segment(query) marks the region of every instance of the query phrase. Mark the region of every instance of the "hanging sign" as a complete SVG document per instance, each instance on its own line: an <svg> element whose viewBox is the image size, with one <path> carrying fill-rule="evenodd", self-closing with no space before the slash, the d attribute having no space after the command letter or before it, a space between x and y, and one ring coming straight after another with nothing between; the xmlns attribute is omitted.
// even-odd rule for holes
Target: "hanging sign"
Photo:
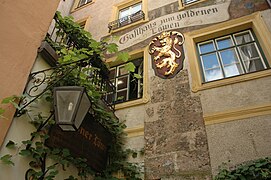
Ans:
<svg viewBox="0 0 271 180"><path fill-rule="evenodd" d="M88 113L80 127L77 131L62 131L61 128L56 125L53 125L49 133L50 138L46 142L47 147L60 148L66 148L70 150L70 152L73 156L87 159L87 164L95 170L99 172L105 169L108 161L108 148L111 143L112 139L111 135L102 125L95 121L93 116Z"/></svg>
<svg viewBox="0 0 271 180"><path fill-rule="evenodd" d="M182 33L174 31L170 31L172 32L164 32L160 35L156 37L150 42L149 47L149 54L151 55L152 59L152 66L154 70L156 75L162 78L171 78L175 76L181 69L183 69L184 54L183 45L184 41L184 37Z"/></svg>

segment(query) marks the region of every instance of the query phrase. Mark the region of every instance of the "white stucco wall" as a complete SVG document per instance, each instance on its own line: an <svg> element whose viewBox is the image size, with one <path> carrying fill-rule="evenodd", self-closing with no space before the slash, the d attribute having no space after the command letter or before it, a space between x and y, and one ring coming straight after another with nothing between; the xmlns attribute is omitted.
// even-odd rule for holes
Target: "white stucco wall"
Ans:
<svg viewBox="0 0 271 180"><path fill-rule="evenodd" d="M31 158L27 158L19 155L19 151L26 147L20 142L31 139L31 133L36 131L35 127L31 124L29 122L34 119L36 115L40 112L43 114L41 115L47 117L50 113L50 105L48 102L40 100L38 104L32 103L30 106L32 110L25 114L20 117L15 117L12 122L11 126L8 132L2 147L0 150L0 157L10 153L13 157L10 159L14 162L14 166L2 164L0 161L0 179L2 180L6 179L17 180L24 179L26 171L30 168L29 163L31 160ZM62 180L72 175L77 178L77 169L71 166L65 171L62 170L62 166L57 166L59 173L55 179L58 180ZM51 67L39 56L38 56L32 69L32 72L39 71ZM9 149L4 146L11 140L17 144L18 149ZM49 160L45 163L47 167L55 163Z"/></svg>

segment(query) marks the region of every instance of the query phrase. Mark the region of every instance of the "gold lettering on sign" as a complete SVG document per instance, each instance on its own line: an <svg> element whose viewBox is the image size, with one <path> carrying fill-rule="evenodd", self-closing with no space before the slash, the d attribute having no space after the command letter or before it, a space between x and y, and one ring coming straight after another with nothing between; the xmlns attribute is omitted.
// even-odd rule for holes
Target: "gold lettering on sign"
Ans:
<svg viewBox="0 0 271 180"><path fill-rule="evenodd" d="M164 67L168 68L168 70L164 72L165 77L166 76L174 73L176 69L179 65L176 61L176 58L180 58L183 54L176 48L176 44L177 45L181 46L184 42L184 37L181 33L174 31L172 32L163 32L163 33L152 40L149 45L149 53L151 54L155 54L153 53L158 52L158 54L154 56L154 60L156 64L156 67L160 69ZM178 36L181 37L181 41L179 41ZM160 58L161 61L157 63L157 62ZM158 41L159 45L155 42ZM163 57L165 58L161 59Z"/></svg>
<svg viewBox="0 0 271 180"><path fill-rule="evenodd" d="M80 127L79 133L92 144L96 147L103 151L107 150L106 149L106 147L102 141L101 138L98 137L97 134L94 134L94 135L82 127Z"/></svg>

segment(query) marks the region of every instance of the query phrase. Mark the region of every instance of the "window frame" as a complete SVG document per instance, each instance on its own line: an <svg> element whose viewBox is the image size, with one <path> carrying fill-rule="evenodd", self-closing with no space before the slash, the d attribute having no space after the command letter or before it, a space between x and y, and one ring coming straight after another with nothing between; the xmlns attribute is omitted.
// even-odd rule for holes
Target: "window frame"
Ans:
<svg viewBox="0 0 271 180"><path fill-rule="evenodd" d="M93 0L79 0L78 5L77 3L77 8L79 8L86 5L86 4L91 3L92 3ZM85 1L82 5L81 2L83 1Z"/></svg>
<svg viewBox="0 0 271 180"><path fill-rule="evenodd" d="M130 56L130 59L126 62L129 62L138 58L142 57L143 59L143 92L142 97L134 100L131 100L120 103L115 104L115 108L116 110L125 108L138 105L144 104L148 102L149 101L148 84L148 62L149 58L148 49L146 46L145 48L128 52ZM121 61L115 59L118 57L114 57L107 60L106 61L109 65L110 67L121 66L124 64L126 64Z"/></svg>
<svg viewBox="0 0 271 180"><path fill-rule="evenodd" d="M179 6L179 10L183 10L183 9L197 4L203 2L207 0L197 0L194 2L193 2L186 4L182 1L184 0L178 0Z"/></svg>
<svg viewBox="0 0 271 180"><path fill-rule="evenodd" d="M88 31L88 29L91 19L90 15L89 17L84 18L76 21L76 23L78 23L84 30Z"/></svg>
<svg viewBox="0 0 271 180"><path fill-rule="evenodd" d="M254 34L251 29L247 29L239 32L232 33L215 38L205 41L197 43L197 48L199 56L198 59L200 62L201 67L203 76L203 79L204 83L208 83L213 81L242 75L256 72L260 71L265 70L269 68L267 62L266 64L266 59L262 53L261 48ZM258 58L261 62L262 67L263 65L263 69L255 71L250 72L246 65L245 61L242 57L240 48L247 45L251 45L253 44L254 45L258 55L257 60ZM216 67L208 68L208 69L204 67L203 57L211 54L215 54L217 58L218 66ZM233 63L229 64L225 64L223 63L222 52L228 51L229 50L233 50L236 61ZM206 71L214 69L216 69L219 68L223 77L212 80L208 80L206 73ZM232 75L228 76L226 72L226 67L233 64L239 64L240 70L237 75ZM238 44L236 37L243 34L248 34L251 39L251 41L246 43ZM225 40L223 39L229 39L231 43L232 44L228 47L224 48L219 48L219 44L217 43L221 40ZM206 44L210 44L208 43L212 43L214 48L213 50L206 52L201 52L201 47L199 46Z"/></svg>
<svg viewBox="0 0 271 180"><path fill-rule="evenodd" d="M255 13L239 18L231 20L211 26L197 30L191 32L185 33L186 39L185 45L187 50L187 58L189 59L189 63L192 82L192 91L195 92L202 90L218 87L241 82L263 77L270 76L271 74L271 69L269 68L264 70L241 75L204 83L200 65L198 58L197 47L197 43L205 41L219 37L224 36L231 33L236 33L248 29L252 29L257 41L261 48L259 49L265 57L268 68L271 66L271 54L270 50L271 44L271 34L261 16L260 12Z"/></svg>
<svg viewBox="0 0 271 180"><path fill-rule="evenodd" d="M146 0L127 0L120 3L113 5L111 19L110 17L109 23L119 19L119 14L120 10L122 10L129 7L137 4L141 2L141 9L144 13L145 15L144 17L146 18L137 21L118 28L110 31L110 34L129 28L133 26L141 24L149 21L148 16L147 3L149 2Z"/></svg>
<svg viewBox="0 0 271 180"><path fill-rule="evenodd" d="M86 7L94 3L96 0L91 0L91 2L88 2L83 5L79 6L78 6L81 0L74 0L74 2L70 12L72 13L76 11Z"/></svg>
<svg viewBox="0 0 271 180"><path fill-rule="evenodd" d="M119 97L113 97L116 98L114 102L115 102L115 104L132 101L133 100L141 99L143 95L143 93L142 92L141 97L139 94L141 89L143 90L143 83L141 88L140 83L141 84L143 80L144 79L137 79L137 90L136 94L133 94L137 97L135 99L131 98L130 95L131 91L130 90L132 81L136 79L132 78L131 73L129 72L125 72L124 74L120 74L121 69L124 68L127 63L129 63L127 62L110 68L110 71L114 71L114 78L110 79L109 80L115 85L116 91L116 96L118 96L118 93L126 92L125 95L126 98L122 99L117 98ZM129 62L130 62L132 62L136 60L140 60L143 64L143 67L141 64L137 66L135 65L137 68L137 70L140 70L140 66L142 68L142 72L144 73L144 70L143 71L144 65L144 56L133 59L132 58ZM127 78L127 80L125 84L125 87L120 88L118 87L119 83L117 82L122 81L120 80L124 78ZM144 78L144 74L143 75L143 77L141 78Z"/></svg>

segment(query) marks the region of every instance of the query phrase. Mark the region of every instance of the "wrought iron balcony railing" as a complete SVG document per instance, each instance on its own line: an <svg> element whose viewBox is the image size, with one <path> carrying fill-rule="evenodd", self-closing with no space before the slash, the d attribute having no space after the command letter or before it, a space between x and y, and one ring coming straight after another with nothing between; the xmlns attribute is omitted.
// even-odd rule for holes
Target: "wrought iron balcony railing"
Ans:
<svg viewBox="0 0 271 180"><path fill-rule="evenodd" d="M111 22L108 24L109 32L111 32L111 31L119 28L130 24L141 20L143 19L143 20L145 19L145 15L143 11L141 11L143 10L139 11L133 14L119 19Z"/></svg>
<svg viewBox="0 0 271 180"><path fill-rule="evenodd" d="M101 92L101 99L103 102L105 108L114 111L114 103L106 101L106 94L110 92L116 94L115 86L109 81L109 70L100 58L95 52L91 57L74 62L69 63L65 64L59 64L57 63L51 68L40 71L34 72L29 75L28 84L27 88L25 90L25 97L20 104L20 107L17 113L18 116L23 113L24 109L47 91L58 85L59 81L64 78L69 76L74 71L80 72L82 69L86 68L90 69L88 71L84 71L87 77L87 83L93 85L98 92ZM82 35L80 41L78 41L77 36L74 32L69 32L67 27L58 20L58 16L56 15L52 23L52 26L47 35L46 40L48 42L47 46L46 51L50 51L46 56L51 53L55 50L61 50L59 48L64 46L68 48L85 48L89 49L89 41L82 40ZM72 81L70 85L74 85Z"/></svg>

